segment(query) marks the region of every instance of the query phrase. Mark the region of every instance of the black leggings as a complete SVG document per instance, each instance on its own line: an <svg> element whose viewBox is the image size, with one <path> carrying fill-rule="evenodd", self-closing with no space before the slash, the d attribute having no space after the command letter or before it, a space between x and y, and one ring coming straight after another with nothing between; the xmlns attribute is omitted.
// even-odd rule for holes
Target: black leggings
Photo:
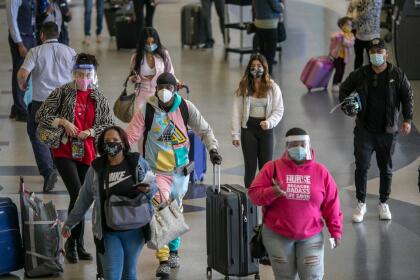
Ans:
<svg viewBox="0 0 420 280"><path fill-rule="evenodd" d="M265 57L267 61L270 75L272 74L272 71L276 52L277 44L277 40L278 32L277 28L271 29L266 29L256 28L256 33L258 37L258 41L260 50L261 52Z"/></svg>
<svg viewBox="0 0 420 280"><path fill-rule="evenodd" d="M341 83L342 81L345 70L346 63L345 63L343 58L339 57L334 60L335 73L333 79L333 85L337 85Z"/></svg>
<svg viewBox="0 0 420 280"><path fill-rule="evenodd" d="M55 158L54 160L57 169L63 181L70 196L70 203L68 209L68 214L73 209L79 193L84 181L86 173L87 173L89 166L71 159L63 158ZM72 229L71 233L71 237L76 240L79 244L83 246L84 226L84 219Z"/></svg>
<svg viewBox="0 0 420 280"><path fill-rule="evenodd" d="M273 156L273 152L274 134L272 129L266 130L262 130L259 126L259 124L262 120L251 118L248 121L246 130L245 128L241 128L241 142L244 159L245 166L245 170L244 183L246 188L249 188L251 184L254 179L258 165L259 171L263 167L265 163L271 160Z"/></svg>
<svg viewBox="0 0 420 280"><path fill-rule="evenodd" d="M370 41L363 41L356 38L355 41L354 47L355 53L355 61L354 68L355 70L359 68L363 65L364 57L364 51L366 51L369 55L368 48Z"/></svg>

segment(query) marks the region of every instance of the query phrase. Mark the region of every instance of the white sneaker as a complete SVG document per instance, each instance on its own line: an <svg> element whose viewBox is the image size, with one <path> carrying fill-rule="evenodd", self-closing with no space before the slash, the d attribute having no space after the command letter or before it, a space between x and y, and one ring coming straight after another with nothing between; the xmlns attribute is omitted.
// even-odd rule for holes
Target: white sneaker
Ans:
<svg viewBox="0 0 420 280"><path fill-rule="evenodd" d="M378 207L379 215L380 220L391 220L392 218L392 216L389 207L387 203L379 203Z"/></svg>
<svg viewBox="0 0 420 280"><path fill-rule="evenodd" d="M366 212L366 203L358 202L357 206L356 207L353 212L352 219L353 222L356 223L362 222L365 214Z"/></svg>
<svg viewBox="0 0 420 280"><path fill-rule="evenodd" d="M337 84L332 86L332 91L335 92L339 92L339 85Z"/></svg>

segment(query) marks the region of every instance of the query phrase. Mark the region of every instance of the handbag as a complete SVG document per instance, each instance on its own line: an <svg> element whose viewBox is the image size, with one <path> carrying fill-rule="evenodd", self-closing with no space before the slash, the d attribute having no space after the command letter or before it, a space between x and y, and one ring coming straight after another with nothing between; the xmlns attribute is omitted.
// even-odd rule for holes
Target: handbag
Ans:
<svg viewBox="0 0 420 280"><path fill-rule="evenodd" d="M51 149L55 149L59 147L61 142L62 136L64 135L65 131L63 127L62 126L56 127L54 127L50 125L45 124L42 122L40 122L37 127L36 132L36 136L41 142L45 144ZM56 112L60 114L61 114L61 112L64 100L64 93L61 93L59 106L58 107Z"/></svg>
<svg viewBox="0 0 420 280"><path fill-rule="evenodd" d="M254 229L255 234L251 239L250 244L251 256L256 259L260 259L263 258L268 255L264 245L263 243L262 232L263 224L261 224L254 227ZM276 167L274 164L273 177L275 180L277 176ZM263 214L263 222L264 220L264 212Z"/></svg>
<svg viewBox="0 0 420 280"><path fill-rule="evenodd" d="M258 259L262 258L267 255L267 254L262 238L262 231L263 225L261 224L254 227L254 231L255 235L252 238L250 243L251 255L253 258Z"/></svg>
<svg viewBox="0 0 420 280"><path fill-rule="evenodd" d="M114 104L113 109L114 114L117 118L126 123L130 122L134 114L135 110L135 102L137 95L136 91L130 94L127 94L127 85L129 78L128 76L123 85L124 87L122 92Z"/></svg>
<svg viewBox="0 0 420 280"><path fill-rule="evenodd" d="M56 128L40 123L39 124L36 131L36 135L39 140L43 143L47 145L50 149L55 149L59 147L61 142L61 139L64 133L64 128L60 127Z"/></svg>
<svg viewBox="0 0 420 280"><path fill-rule="evenodd" d="M164 200L166 201L155 207L155 211L153 216L150 222L150 239L147 243L147 247L151 249L157 250L163 247L176 238L184 234L189 230L189 226L185 223L184 217L176 200L174 199L168 200ZM161 198L163 197L159 190Z"/></svg>
<svg viewBox="0 0 420 280"><path fill-rule="evenodd" d="M125 230L138 229L144 227L151 221L153 214L153 208L145 193L140 193L134 198L130 198L123 196L113 195L109 195L109 176L108 167L106 167L105 177L106 193L106 199L104 205L105 218L107 226L115 230Z"/></svg>

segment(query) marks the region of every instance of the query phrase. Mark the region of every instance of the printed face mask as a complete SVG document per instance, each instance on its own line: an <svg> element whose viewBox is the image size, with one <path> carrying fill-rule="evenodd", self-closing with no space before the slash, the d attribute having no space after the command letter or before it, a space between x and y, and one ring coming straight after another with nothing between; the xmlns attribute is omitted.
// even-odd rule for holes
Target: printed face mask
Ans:
<svg viewBox="0 0 420 280"><path fill-rule="evenodd" d="M75 82L76 82L77 89L78 89L82 91L86 91L88 88L92 83L92 79L90 78L76 78Z"/></svg>
<svg viewBox="0 0 420 280"><path fill-rule="evenodd" d="M160 101L164 103L168 103L171 99L173 97L173 93L170 90L166 89L162 89L157 92L157 95Z"/></svg>
<svg viewBox="0 0 420 280"><path fill-rule="evenodd" d="M383 54L379 54L373 53L375 54L371 54L369 55L370 59L370 63L371 62L373 66L378 66L376 67L380 66L385 63L385 59Z"/></svg>
<svg viewBox="0 0 420 280"><path fill-rule="evenodd" d="M103 145L104 150L110 157L114 157L120 153L123 149L122 143L118 142L107 142L109 143L104 143L104 147Z"/></svg>
<svg viewBox="0 0 420 280"><path fill-rule="evenodd" d="M256 68L252 67L254 68L250 68L250 74L255 78L261 78L264 73L264 69L260 67L254 67Z"/></svg>
<svg viewBox="0 0 420 280"><path fill-rule="evenodd" d="M297 161L302 161L306 159L306 149L300 146L296 147L292 147L288 149L288 153L291 158Z"/></svg>

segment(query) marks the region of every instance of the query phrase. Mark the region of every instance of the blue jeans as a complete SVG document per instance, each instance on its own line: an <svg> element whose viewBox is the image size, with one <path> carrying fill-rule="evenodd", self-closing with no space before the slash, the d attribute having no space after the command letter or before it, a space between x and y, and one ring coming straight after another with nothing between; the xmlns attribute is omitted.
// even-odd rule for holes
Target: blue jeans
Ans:
<svg viewBox="0 0 420 280"><path fill-rule="evenodd" d="M36 101L32 101L28 108L27 133L31 142L35 158L38 168L40 174L46 179L51 173L55 171L55 169L51 153L49 147L45 144L40 141L36 136L36 132L38 124L35 120L36 113L42 104L42 102Z"/></svg>
<svg viewBox="0 0 420 280"><path fill-rule="evenodd" d="M85 9L84 16L84 32L85 36L90 36L91 34L90 30L91 28L91 18L92 12L93 0L84 0L84 5ZM96 35L100 35L102 31L103 26L104 4L104 0L96 0L96 10L97 14L96 21Z"/></svg>
<svg viewBox="0 0 420 280"><path fill-rule="evenodd" d="M103 239L104 237L104 242L105 252L101 257L104 274L104 278L107 280L137 280L137 273L136 269L139 255L144 244L143 229L135 229L135 230L108 232L104 232Z"/></svg>
<svg viewBox="0 0 420 280"><path fill-rule="evenodd" d="M322 280L324 273L324 240L322 232L314 236L304 240L294 240L286 238L268 228L264 224L262 232L263 242L268 253L276 280L295 280L298 274L301 280Z"/></svg>

